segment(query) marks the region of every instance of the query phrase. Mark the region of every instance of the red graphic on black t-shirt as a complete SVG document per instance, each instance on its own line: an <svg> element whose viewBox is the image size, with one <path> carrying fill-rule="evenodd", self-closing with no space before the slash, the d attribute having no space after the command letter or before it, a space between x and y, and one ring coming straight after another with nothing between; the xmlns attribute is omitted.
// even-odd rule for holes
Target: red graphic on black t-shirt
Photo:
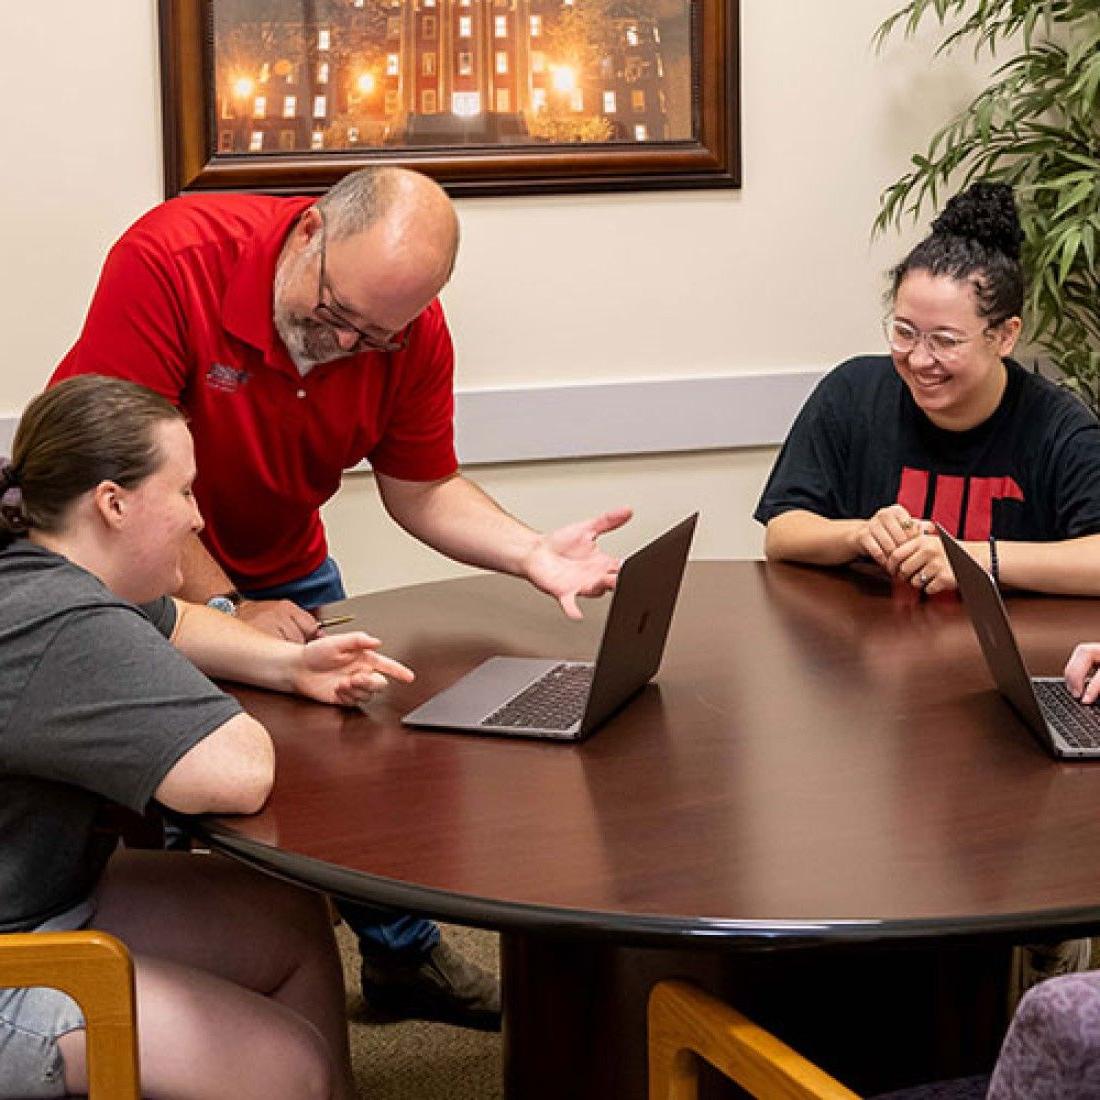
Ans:
<svg viewBox="0 0 1100 1100"><path fill-rule="evenodd" d="M937 474L930 515L926 514L931 476L930 471L903 467L897 500L912 516L932 519L957 538L977 541L986 540L992 532L992 507L995 500L1024 500L1023 491L1012 477L965 477ZM965 525L963 521L963 504L966 499Z"/></svg>

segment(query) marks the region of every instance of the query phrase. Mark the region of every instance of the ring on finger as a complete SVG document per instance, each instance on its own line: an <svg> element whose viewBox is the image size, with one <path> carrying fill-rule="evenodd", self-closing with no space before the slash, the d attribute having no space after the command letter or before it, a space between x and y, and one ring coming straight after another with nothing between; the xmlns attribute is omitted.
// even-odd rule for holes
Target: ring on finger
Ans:
<svg viewBox="0 0 1100 1100"><path fill-rule="evenodd" d="M931 582L932 578L926 571L922 570L919 574L918 579L921 587L926 587Z"/></svg>

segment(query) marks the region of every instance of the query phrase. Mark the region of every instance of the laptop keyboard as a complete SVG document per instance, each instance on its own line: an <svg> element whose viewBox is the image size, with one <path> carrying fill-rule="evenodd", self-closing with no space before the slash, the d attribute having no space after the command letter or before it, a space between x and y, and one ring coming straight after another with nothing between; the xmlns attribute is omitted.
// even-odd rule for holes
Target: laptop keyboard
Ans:
<svg viewBox="0 0 1100 1100"><path fill-rule="evenodd" d="M482 721L480 725L524 729L566 730L579 721L583 714L592 681L593 665L561 663L548 670L545 674Z"/></svg>
<svg viewBox="0 0 1100 1100"><path fill-rule="evenodd" d="M1080 703L1069 692L1062 681L1033 680L1034 689L1044 715L1048 721L1071 746L1082 748L1100 748L1100 707Z"/></svg>

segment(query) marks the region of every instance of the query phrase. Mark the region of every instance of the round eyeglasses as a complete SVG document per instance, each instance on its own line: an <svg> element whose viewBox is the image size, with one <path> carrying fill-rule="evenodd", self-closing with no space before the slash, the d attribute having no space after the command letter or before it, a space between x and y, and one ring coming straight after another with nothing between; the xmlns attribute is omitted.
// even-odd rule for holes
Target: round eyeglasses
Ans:
<svg viewBox="0 0 1100 1100"><path fill-rule="evenodd" d="M883 322L883 330L891 350L900 355L908 355L914 352L919 344L923 344L930 355L939 362L950 362L961 355L965 346L978 337L963 335L944 330L935 330L924 332L907 322L888 315ZM981 335L989 331L987 328Z"/></svg>

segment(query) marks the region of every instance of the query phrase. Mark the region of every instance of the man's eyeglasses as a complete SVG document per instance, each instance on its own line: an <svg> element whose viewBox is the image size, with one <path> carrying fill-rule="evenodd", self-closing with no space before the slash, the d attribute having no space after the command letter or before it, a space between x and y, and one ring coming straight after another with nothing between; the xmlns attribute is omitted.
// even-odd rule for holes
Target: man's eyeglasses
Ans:
<svg viewBox="0 0 1100 1100"><path fill-rule="evenodd" d="M358 339L352 350L364 349L388 353L403 350L407 343L410 326L391 334L380 336L365 331L337 312L326 300L326 294L331 297L331 289L326 286L326 250L327 246L326 227L323 214L318 210L321 221L321 229L318 295L318 302L313 311L315 317L331 328L343 333L354 333Z"/></svg>
<svg viewBox="0 0 1100 1100"><path fill-rule="evenodd" d="M899 355L909 355L922 343L933 358L941 362L949 362L961 356L964 346L978 337L966 336L942 330L923 332L907 322L888 315L883 322L883 328L889 347ZM985 335L990 329L986 329L981 335Z"/></svg>

